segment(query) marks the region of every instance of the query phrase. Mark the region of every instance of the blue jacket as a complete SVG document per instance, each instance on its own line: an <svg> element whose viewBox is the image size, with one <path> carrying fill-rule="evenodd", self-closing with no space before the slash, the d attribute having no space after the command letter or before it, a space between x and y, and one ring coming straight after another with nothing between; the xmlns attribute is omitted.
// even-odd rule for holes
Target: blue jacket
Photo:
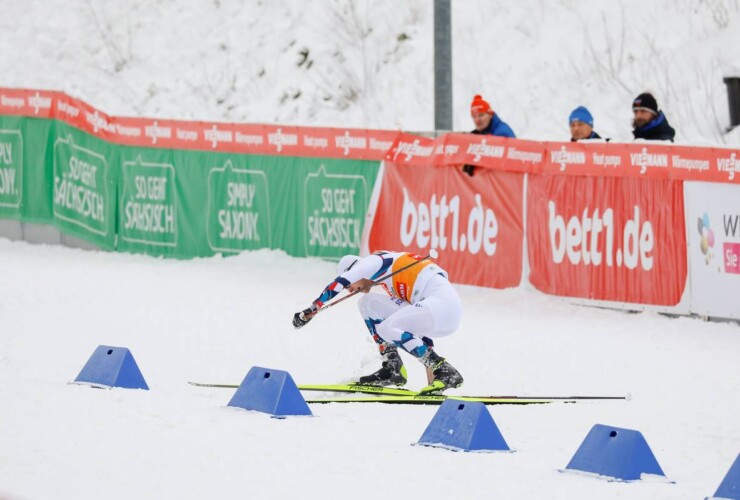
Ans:
<svg viewBox="0 0 740 500"><path fill-rule="evenodd" d="M515 134L509 126L499 118L497 114L494 114L491 121L489 125L486 129L482 131L474 130L471 132L474 134L487 135L491 135L505 137L516 138Z"/></svg>
<svg viewBox="0 0 740 500"><path fill-rule="evenodd" d="M675 130L671 127L662 111L661 110L654 119L644 126L633 130L634 139L659 140L668 140L672 142L675 136Z"/></svg>
<svg viewBox="0 0 740 500"><path fill-rule="evenodd" d="M586 138L584 139L601 139L601 136L599 135L594 131L592 131L592 133ZM579 140L571 138L571 142L576 142ZM607 143L609 140L610 139L606 139Z"/></svg>

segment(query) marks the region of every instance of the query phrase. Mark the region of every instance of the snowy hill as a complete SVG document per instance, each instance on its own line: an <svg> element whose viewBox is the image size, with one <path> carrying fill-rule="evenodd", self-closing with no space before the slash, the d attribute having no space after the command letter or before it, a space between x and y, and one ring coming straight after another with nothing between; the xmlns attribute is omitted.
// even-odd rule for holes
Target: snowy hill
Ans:
<svg viewBox="0 0 740 500"><path fill-rule="evenodd" d="M0 18L0 85L63 90L111 114L206 120L401 129L417 131L433 129L432 3L424 1L215 1L206 2L146 1L32 0L20 2L5 1ZM734 0L622 1L524 0L515 2L482 1L452 2L454 129L470 130L469 104L474 93L483 94L521 138L568 140L567 116L577 105L587 105L595 118L595 128L602 135L630 141L631 100L643 90L653 90L682 142L739 144L737 133L723 136L729 121L724 76L740 76L740 5Z"/></svg>

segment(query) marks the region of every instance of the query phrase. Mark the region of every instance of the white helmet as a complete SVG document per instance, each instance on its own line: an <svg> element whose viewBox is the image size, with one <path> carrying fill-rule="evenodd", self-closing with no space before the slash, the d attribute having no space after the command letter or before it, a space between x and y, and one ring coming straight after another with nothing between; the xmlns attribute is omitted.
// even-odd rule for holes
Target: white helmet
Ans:
<svg viewBox="0 0 740 500"><path fill-rule="evenodd" d="M360 257L356 255L344 255L340 260L337 265L337 271L338 275L342 274L351 268L356 262L360 260Z"/></svg>

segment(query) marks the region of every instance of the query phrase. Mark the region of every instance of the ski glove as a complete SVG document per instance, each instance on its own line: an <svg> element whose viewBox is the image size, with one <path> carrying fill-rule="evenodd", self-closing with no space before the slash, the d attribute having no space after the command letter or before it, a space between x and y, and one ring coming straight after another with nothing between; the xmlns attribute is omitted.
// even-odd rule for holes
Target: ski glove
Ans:
<svg viewBox="0 0 740 500"><path fill-rule="evenodd" d="M312 304L310 307L294 314L292 322L293 326L298 329L306 325L310 321L311 321L318 311L316 305Z"/></svg>

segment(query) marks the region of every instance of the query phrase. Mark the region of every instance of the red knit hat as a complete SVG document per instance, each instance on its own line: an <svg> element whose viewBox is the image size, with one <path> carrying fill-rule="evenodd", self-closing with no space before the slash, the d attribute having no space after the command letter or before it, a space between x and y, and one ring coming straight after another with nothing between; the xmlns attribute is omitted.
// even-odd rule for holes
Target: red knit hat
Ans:
<svg viewBox="0 0 740 500"><path fill-rule="evenodd" d="M494 113L489 103L483 99L481 95L475 95L471 104L471 115L478 113L487 113L492 115Z"/></svg>

